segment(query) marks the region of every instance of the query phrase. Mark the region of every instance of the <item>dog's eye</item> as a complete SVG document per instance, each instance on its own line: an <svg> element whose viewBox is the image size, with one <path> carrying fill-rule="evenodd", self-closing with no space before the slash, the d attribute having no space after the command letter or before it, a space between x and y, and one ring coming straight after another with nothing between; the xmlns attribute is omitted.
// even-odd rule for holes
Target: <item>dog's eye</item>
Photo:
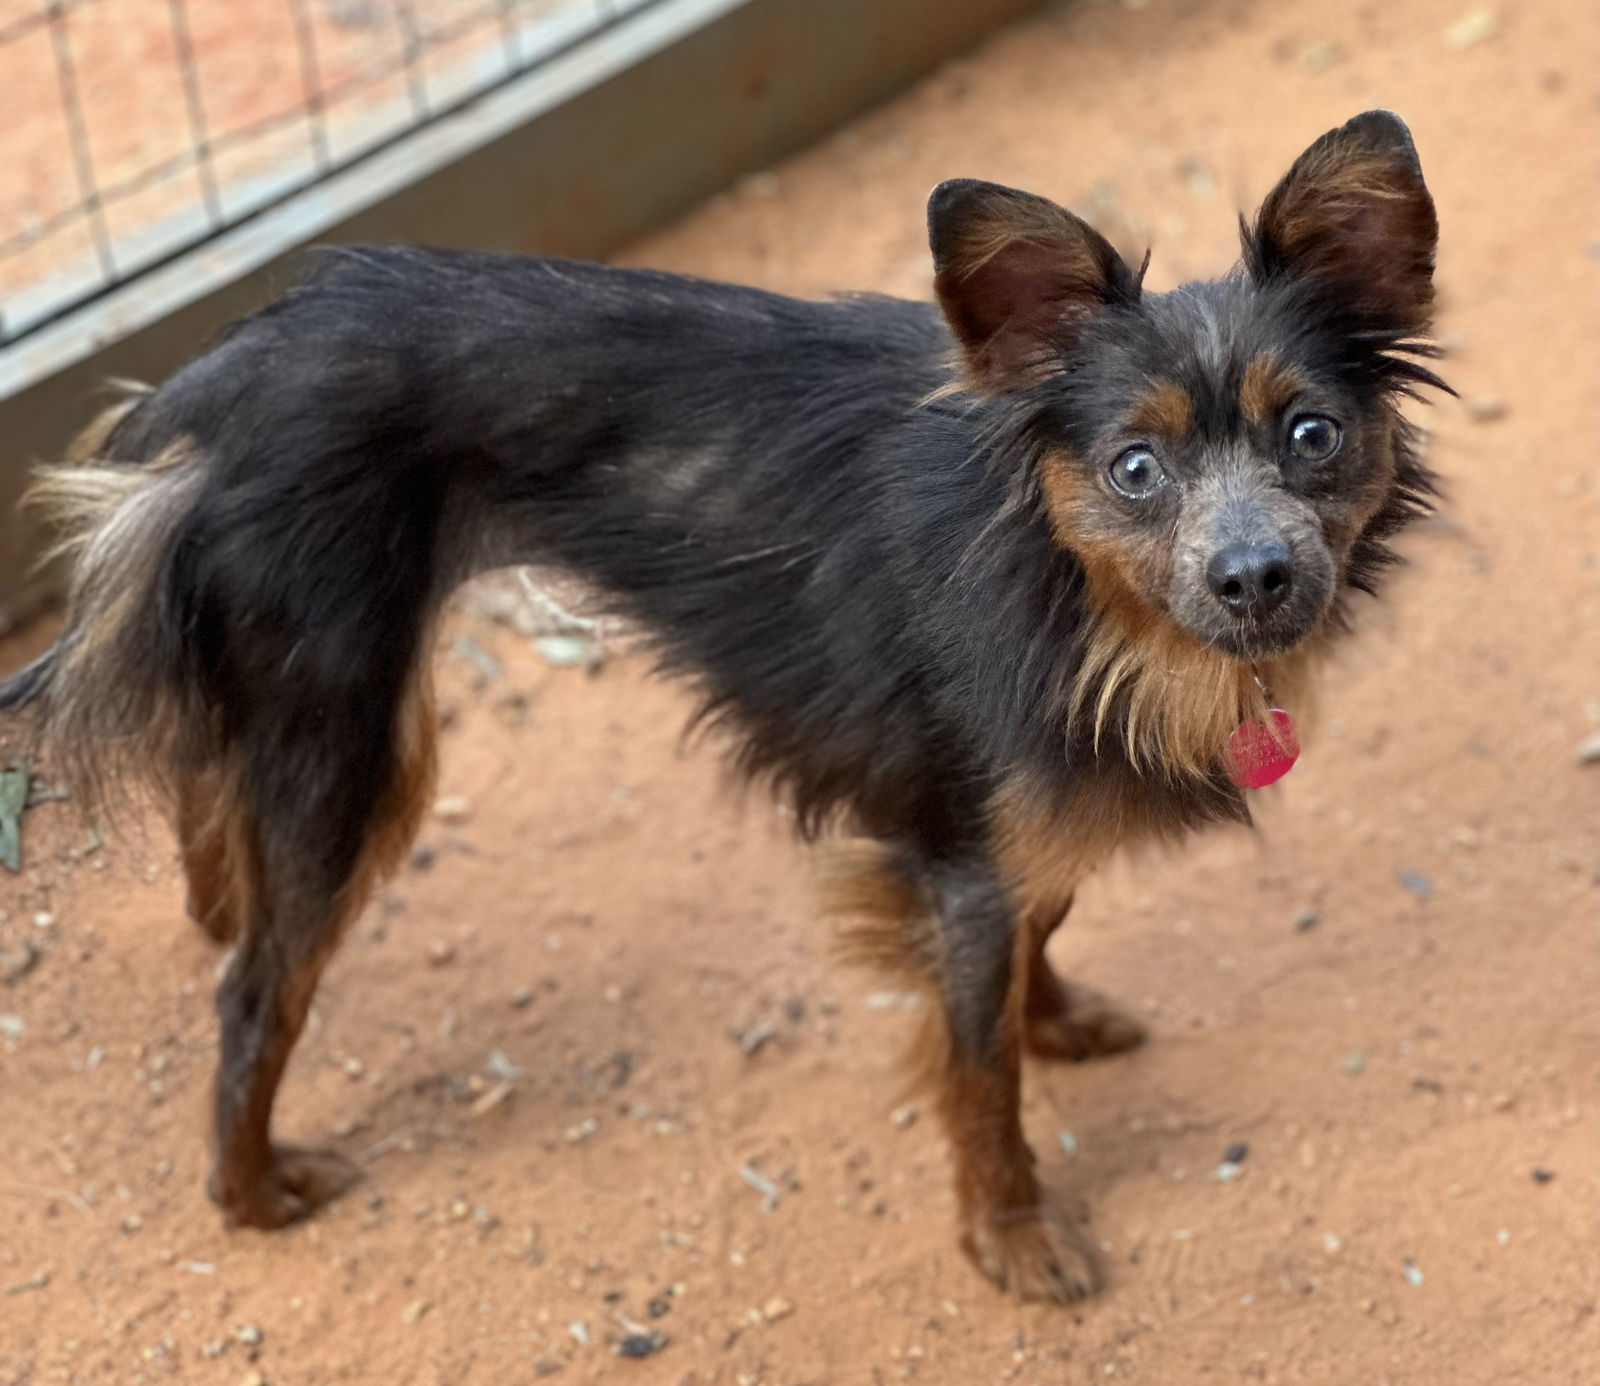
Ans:
<svg viewBox="0 0 1600 1386"><path fill-rule="evenodd" d="M1124 452L1110 465L1109 478L1115 490L1129 499L1142 500L1154 495L1166 482L1166 475L1157 459L1147 448L1134 447Z"/></svg>
<svg viewBox="0 0 1600 1386"><path fill-rule="evenodd" d="M1323 461L1332 456L1340 446L1342 435L1339 425L1328 417L1316 415L1303 415L1294 420L1289 435L1290 449L1296 457L1308 461Z"/></svg>

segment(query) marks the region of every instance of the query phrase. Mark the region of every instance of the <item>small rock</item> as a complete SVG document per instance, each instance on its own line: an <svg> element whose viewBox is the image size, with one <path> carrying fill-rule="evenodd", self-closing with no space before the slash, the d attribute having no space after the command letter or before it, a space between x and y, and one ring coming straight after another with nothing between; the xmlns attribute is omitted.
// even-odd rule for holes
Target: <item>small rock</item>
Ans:
<svg viewBox="0 0 1600 1386"><path fill-rule="evenodd" d="M471 802L463 795L446 795L436 800L433 810L435 817L447 823L458 823L464 821L471 813Z"/></svg>
<svg viewBox="0 0 1600 1386"><path fill-rule="evenodd" d="M485 1063L486 1070L497 1079L513 1081L521 1077L521 1071L501 1049L496 1048L490 1051Z"/></svg>
<svg viewBox="0 0 1600 1386"><path fill-rule="evenodd" d="M1364 1051L1357 1050L1347 1055L1343 1062L1343 1071L1347 1074L1353 1076L1359 1075L1364 1071L1366 1064L1366 1055Z"/></svg>
<svg viewBox="0 0 1600 1386"><path fill-rule="evenodd" d="M1473 396L1464 401L1464 408L1470 420L1475 423L1487 423L1502 419L1509 411L1509 407L1504 399L1495 395Z"/></svg>
<svg viewBox="0 0 1600 1386"><path fill-rule="evenodd" d="M232 1331L232 1336L243 1345L251 1347L259 1346L263 1340L263 1331L257 1324L243 1324L235 1327Z"/></svg>
<svg viewBox="0 0 1600 1386"><path fill-rule="evenodd" d="M1315 928L1320 922L1320 912L1314 908L1307 907L1300 910L1294 918L1293 927L1298 932L1306 932Z"/></svg>
<svg viewBox="0 0 1600 1386"><path fill-rule="evenodd" d="M424 1299L418 1299L408 1304L402 1312L402 1322L407 1325L414 1325L426 1314L431 1307L431 1301Z"/></svg>
<svg viewBox="0 0 1600 1386"><path fill-rule="evenodd" d="M891 1119L894 1125L901 1129L908 1129L916 1123L919 1117L919 1111L915 1106L907 1105L896 1108L891 1114Z"/></svg>
<svg viewBox="0 0 1600 1386"><path fill-rule="evenodd" d="M1332 1232L1325 1232L1323 1239L1323 1245L1326 1252L1331 1255L1337 1254L1344 1249L1345 1243L1340 1236Z"/></svg>
<svg viewBox="0 0 1600 1386"><path fill-rule="evenodd" d="M436 854L431 847L424 845L418 845L412 852L410 858L410 866L416 871L427 871L435 864Z"/></svg>
<svg viewBox="0 0 1600 1386"><path fill-rule="evenodd" d="M522 1009L530 1005L535 996L534 988L523 986L513 991L510 998L511 1005L517 1009Z"/></svg>
<svg viewBox="0 0 1600 1386"><path fill-rule="evenodd" d="M436 940L428 945L427 954L429 964L435 967L441 967L447 965L454 960L456 953L454 945L444 940Z"/></svg>
<svg viewBox="0 0 1600 1386"><path fill-rule="evenodd" d="M1402 1273L1407 1282L1414 1287L1420 1287L1424 1282L1425 1278L1422 1271L1408 1258L1402 1262Z"/></svg>
<svg viewBox="0 0 1600 1386"><path fill-rule="evenodd" d="M352 1080L358 1080L364 1076L365 1070L364 1062L360 1058L353 1056L348 1056L342 1062L341 1066L346 1076Z"/></svg>
<svg viewBox="0 0 1600 1386"><path fill-rule="evenodd" d="M1432 879L1426 874L1411 868L1405 868L1397 872L1396 879L1400 885L1421 899L1425 900L1431 897L1435 890L1435 885Z"/></svg>
<svg viewBox="0 0 1600 1386"><path fill-rule="evenodd" d="M1492 8L1483 7L1468 12L1446 29L1444 38L1447 48L1459 51L1472 47L1497 37L1500 30L1499 17Z"/></svg>
<svg viewBox="0 0 1600 1386"><path fill-rule="evenodd" d="M588 1346L591 1341L591 1336L586 1321L574 1321L568 1325L568 1331L570 1335L579 1346Z"/></svg>
<svg viewBox="0 0 1600 1386"><path fill-rule="evenodd" d="M54 928L57 922L56 916L52 912L46 911L41 911L34 914L33 921L36 930L47 931Z"/></svg>
<svg viewBox="0 0 1600 1386"><path fill-rule="evenodd" d="M670 1296L656 1296L649 1300L646 1307L648 1317L655 1319L662 1318L671 1311L672 1305Z"/></svg>
<svg viewBox="0 0 1600 1386"><path fill-rule="evenodd" d="M1318 41L1308 46L1301 55L1300 61L1303 68L1313 74L1320 74L1344 59L1345 51L1339 44L1327 41Z"/></svg>
<svg viewBox="0 0 1600 1386"><path fill-rule="evenodd" d="M1577 763L1583 765L1600 764L1600 731L1584 739L1575 750L1574 757Z"/></svg>
<svg viewBox="0 0 1600 1386"><path fill-rule="evenodd" d="M1532 1177L1535 1182L1542 1185L1550 1183L1556 1177L1554 1171L1541 1167L1537 1167L1532 1170Z"/></svg>
<svg viewBox="0 0 1600 1386"><path fill-rule="evenodd" d="M1232 1182L1240 1177L1243 1172L1243 1167L1238 1162L1224 1161L1217 1168L1216 1175L1219 1182L1224 1183Z"/></svg>
<svg viewBox="0 0 1600 1386"><path fill-rule="evenodd" d="M1241 1164L1247 1159L1250 1149L1248 1143L1241 1141L1236 1141L1229 1144L1224 1152L1223 1159L1224 1163Z"/></svg>
<svg viewBox="0 0 1600 1386"><path fill-rule="evenodd" d="M1069 1156L1076 1155L1080 1149L1078 1140L1072 1131L1062 1128L1058 1133L1058 1142L1063 1152Z"/></svg>
<svg viewBox="0 0 1600 1386"><path fill-rule="evenodd" d="M775 1296L767 1301L761 1311L761 1318L768 1323L777 1322L794 1314L796 1307L792 1300L782 1296Z"/></svg>
<svg viewBox="0 0 1600 1386"><path fill-rule="evenodd" d="M667 1341L665 1335L655 1332L642 1333L634 1332L626 1335L613 1346L614 1355L627 1358L645 1358L653 1355L664 1347Z"/></svg>
<svg viewBox="0 0 1600 1386"><path fill-rule="evenodd" d="M259 1369L251 1369L241 1380L241 1386L267 1386L267 1379Z"/></svg>

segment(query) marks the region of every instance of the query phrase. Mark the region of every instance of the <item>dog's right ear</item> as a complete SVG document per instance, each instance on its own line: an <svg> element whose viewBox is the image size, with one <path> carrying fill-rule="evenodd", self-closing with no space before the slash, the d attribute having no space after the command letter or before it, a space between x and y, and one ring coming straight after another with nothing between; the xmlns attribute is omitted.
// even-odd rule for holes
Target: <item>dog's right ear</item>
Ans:
<svg viewBox="0 0 1600 1386"><path fill-rule="evenodd" d="M1064 353L1076 332L1110 305L1138 302L1139 280L1105 238L1079 218L1045 198L979 180L961 179L942 182L929 197L928 220L938 302L963 351L969 384L998 394L1028 387L1063 369Z"/></svg>
<svg viewBox="0 0 1600 1386"><path fill-rule="evenodd" d="M1413 334L1427 328L1438 230L1435 211L1407 125L1393 112L1373 109L1326 133L1305 151L1264 201L1255 223L1243 232L1246 264L1257 283L1294 279L1310 286L1323 302L1379 330Z"/></svg>

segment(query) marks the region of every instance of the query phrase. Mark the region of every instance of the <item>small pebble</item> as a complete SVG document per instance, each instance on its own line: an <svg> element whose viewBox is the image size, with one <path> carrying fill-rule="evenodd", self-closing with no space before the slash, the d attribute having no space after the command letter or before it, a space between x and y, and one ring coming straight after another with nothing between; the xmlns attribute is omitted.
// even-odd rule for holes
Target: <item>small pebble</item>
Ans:
<svg viewBox="0 0 1600 1386"><path fill-rule="evenodd" d="M243 1324L235 1327L232 1331L232 1335L239 1343L252 1347L260 1345L263 1340L263 1330L256 1324Z"/></svg>
<svg viewBox="0 0 1600 1386"><path fill-rule="evenodd" d="M431 1307L431 1301L424 1299L418 1299L407 1305L401 1315L403 1323L407 1325L414 1325L426 1314Z"/></svg>
<svg viewBox="0 0 1600 1386"><path fill-rule="evenodd" d="M435 817L446 823L458 823L464 821L471 813L471 802L463 795L448 795L440 797L435 803L433 810Z"/></svg>
<svg viewBox="0 0 1600 1386"><path fill-rule="evenodd" d="M1300 60L1303 67L1312 74L1319 74L1342 60L1345 55L1344 51L1338 44L1326 41L1318 41L1305 48Z"/></svg>
<svg viewBox="0 0 1600 1386"><path fill-rule="evenodd" d="M770 1323L779 1321L790 1316L795 1312L796 1306L790 1299L780 1296L775 1296L767 1301L761 1311L761 1317L765 1322Z"/></svg>
<svg viewBox="0 0 1600 1386"><path fill-rule="evenodd" d="M914 1106L907 1105L895 1109L891 1114L891 1119L894 1125L902 1129L906 1129L914 1125L918 1119L919 1115L918 1109Z"/></svg>
<svg viewBox="0 0 1600 1386"><path fill-rule="evenodd" d="M1224 1163L1242 1164L1249 1155L1249 1144L1242 1141L1235 1141L1226 1148L1223 1157Z"/></svg>
<svg viewBox="0 0 1600 1386"><path fill-rule="evenodd" d="M1402 1262L1402 1272L1408 1283L1415 1287L1420 1287L1424 1282L1423 1272L1409 1258Z"/></svg>
<svg viewBox="0 0 1600 1386"><path fill-rule="evenodd" d="M1069 1156L1076 1155L1080 1149L1078 1140L1073 1132L1069 1130L1063 1129L1058 1132L1058 1141L1063 1152Z"/></svg>
<svg viewBox="0 0 1600 1386"><path fill-rule="evenodd" d="M411 868L418 871L427 871L434 865L436 858L435 852L431 847L424 845L419 845L411 852L410 861Z"/></svg>
<svg viewBox="0 0 1600 1386"><path fill-rule="evenodd" d="M1535 1182L1542 1185L1551 1182L1555 1177L1554 1171L1539 1167L1532 1170L1532 1177Z"/></svg>
<svg viewBox="0 0 1600 1386"><path fill-rule="evenodd" d="M454 945L444 940L436 940L428 945L427 956L429 964L436 967L441 967L451 963L457 954Z"/></svg>
<svg viewBox="0 0 1600 1386"><path fill-rule="evenodd" d="M1584 739L1575 749L1574 756L1577 763L1583 765L1600 764L1600 731Z"/></svg>
<svg viewBox="0 0 1600 1386"><path fill-rule="evenodd" d="M511 1005L517 1009L522 1009L528 1006L534 1000L535 992L531 987L523 986L513 991L510 998Z"/></svg>
<svg viewBox="0 0 1600 1386"><path fill-rule="evenodd" d="M1500 31L1499 17L1493 8L1482 7L1468 12L1447 28L1444 35L1446 46L1454 50L1464 50L1493 39Z"/></svg>
<svg viewBox="0 0 1600 1386"><path fill-rule="evenodd" d="M1470 398L1463 403L1469 418L1476 423L1491 422L1502 418L1508 413L1508 407L1505 401L1499 397L1490 395Z"/></svg>
<svg viewBox="0 0 1600 1386"><path fill-rule="evenodd" d="M1362 1073L1366 1065L1366 1055L1364 1051L1357 1050L1346 1056L1343 1062L1343 1069L1345 1073L1354 1076Z"/></svg>
<svg viewBox="0 0 1600 1386"><path fill-rule="evenodd" d="M1323 1238L1324 1249L1329 1255L1337 1254L1344 1249L1345 1243L1340 1236L1332 1232L1326 1232Z"/></svg>
<svg viewBox="0 0 1600 1386"><path fill-rule="evenodd" d="M1294 929L1299 932L1306 932L1315 928L1320 922L1320 913L1316 909L1308 907L1299 911L1293 922Z"/></svg>
<svg viewBox="0 0 1600 1386"><path fill-rule="evenodd" d="M1400 885L1422 899L1428 899L1434 893L1435 887L1433 880L1424 873L1411 868L1406 868L1397 872L1396 879Z"/></svg>
<svg viewBox="0 0 1600 1386"><path fill-rule="evenodd" d="M613 1348L615 1355L628 1358L646 1358L659 1351L667 1341L664 1335L653 1332L648 1333L630 1333L618 1341Z"/></svg>

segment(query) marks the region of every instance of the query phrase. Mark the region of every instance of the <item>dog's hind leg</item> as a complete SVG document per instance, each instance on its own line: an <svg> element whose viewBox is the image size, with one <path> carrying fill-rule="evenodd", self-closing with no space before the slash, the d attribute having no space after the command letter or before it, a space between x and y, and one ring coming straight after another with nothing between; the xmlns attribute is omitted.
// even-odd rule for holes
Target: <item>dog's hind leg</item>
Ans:
<svg viewBox="0 0 1600 1386"><path fill-rule="evenodd" d="M208 1190L232 1224L274 1229L297 1220L343 1191L356 1177L353 1167L335 1154L275 1144L271 1134L271 1112L281 1077L306 1018L320 975L377 880L395 864L413 835L430 791L434 766L434 730L424 673L389 711L380 682L328 695L299 684L289 704L259 700L272 713L242 739L247 759L238 776L239 795L221 809L227 830L229 896L240 901L239 944L217 996L222 1048L215 1090L215 1162ZM192 858L189 876L204 920L212 859L202 858L198 875Z"/></svg>
<svg viewBox="0 0 1600 1386"><path fill-rule="evenodd" d="M182 777L176 788L175 824L188 887L185 911L201 930L217 944L227 944L238 936L240 915L247 905L241 890L248 847L239 837L241 826L238 813L229 813L230 806L236 805L236 791L224 794L221 773L211 769Z"/></svg>
<svg viewBox="0 0 1600 1386"><path fill-rule="evenodd" d="M1141 1044L1147 1036L1144 1026L1102 993L1057 975L1046 957L1046 945L1071 908L1072 896L1051 904L1031 907L1024 913L1026 985L1023 1034L1026 1051L1040 1058L1077 1061L1124 1052Z"/></svg>

